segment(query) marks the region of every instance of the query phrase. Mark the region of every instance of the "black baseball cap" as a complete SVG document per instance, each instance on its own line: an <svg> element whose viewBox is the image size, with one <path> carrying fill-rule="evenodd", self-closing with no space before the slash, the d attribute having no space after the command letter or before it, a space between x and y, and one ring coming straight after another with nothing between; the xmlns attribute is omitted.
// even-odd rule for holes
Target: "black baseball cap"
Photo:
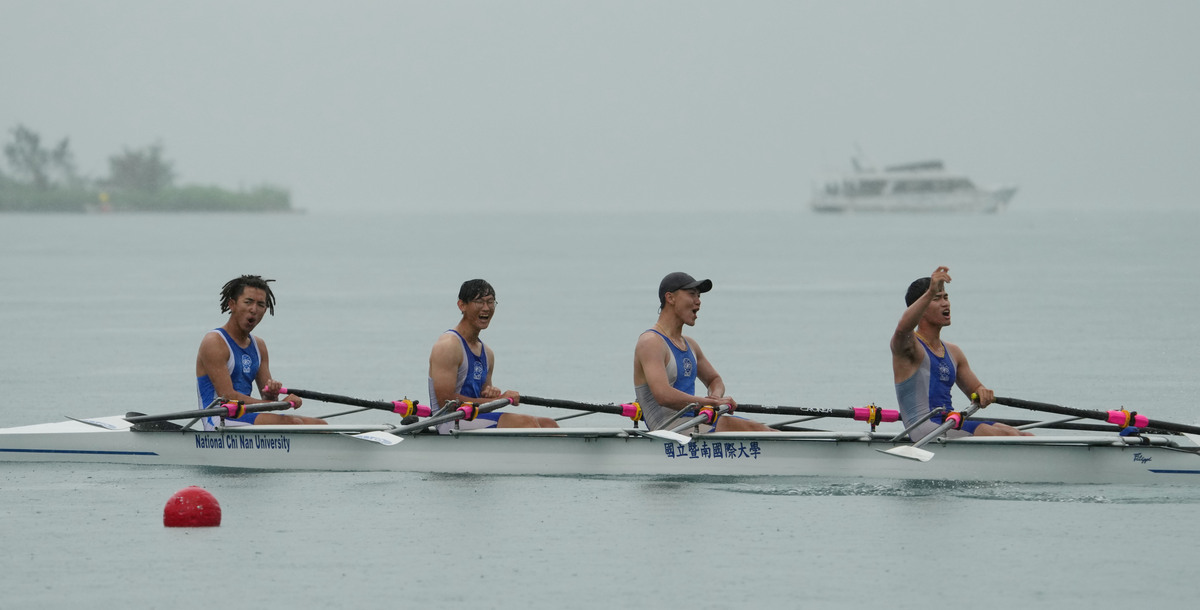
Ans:
<svg viewBox="0 0 1200 610"><path fill-rule="evenodd" d="M664 277L660 283L658 292L660 303L660 307L665 306L665 293L686 289L695 289L701 293L707 292L711 290L713 285L710 279L697 280L689 274L682 272L673 272Z"/></svg>

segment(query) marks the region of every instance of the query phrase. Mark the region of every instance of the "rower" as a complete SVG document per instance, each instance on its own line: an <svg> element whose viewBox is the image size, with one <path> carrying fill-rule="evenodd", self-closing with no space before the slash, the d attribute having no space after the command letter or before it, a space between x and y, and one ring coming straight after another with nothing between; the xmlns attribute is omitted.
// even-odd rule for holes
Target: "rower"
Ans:
<svg viewBox="0 0 1200 610"><path fill-rule="evenodd" d="M694 326L700 306L700 294L713 289L711 280L697 280L687 273L675 272L667 275L660 282L658 296L660 304L658 320L653 327L643 332L637 341L634 358L634 381L636 396L648 428L654 430L667 427L692 404L701 407L718 407L725 405L736 408L736 401L725 394L725 385L721 377L694 339L682 334L683 325ZM753 431L772 432L776 430L751 420L726 415L718 418L715 427L706 425L707 431ZM708 391L704 397L694 395L697 378Z"/></svg>
<svg viewBox="0 0 1200 610"><path fill-rule="evenodd" d="M220 293L221 312L230 314L223 326L206 333L200 345L196 361L197 388L199 405L202 409L217 399L248 405L276 401L290 402L298 409L302 403L301 397L290 394L283 398L278 397L283 384L271 377L267 347L262 338L251 334L268 312L273 316L275 299L267 280L257 275L243 275L226 283ZM310 417L261 412L252 412L236 417L203 417L204 429L211 430L222 421L226 424L292 425L325 424L324 420ZM255 383L259 387L260 400L251 396Z"/></svg>
<svg viewBox="0 0 1200 610"><path fill-rule="evenodd" d="M905 297L907 308L901 316L890 342L895 386L903 423L908 427L922 418L928 419L908 431L912 440L922 439L944 422L944 415L928 416L931 410L943 408L951 415L951 389L955 384L968 396L976 395L980 406L985 407L993 402L994 392L982 384L971 368L962 350L957 345L941 340L941 330L951 324L950 301L944 285L951 281L947 267L939 266L929 277L919 278L910 284ZM947 437L1033 435L1002 423L964 420L959 417L959 427L947 431Z"/></svg>
<svg viewBox="0 0 1200 610"><path fill-rule="evenodd" d="M520 394L513 390L503 391L492 384L492 376L495 366L495 353L479 339L481 332L488 328L498 305L495 292L489 283L481 279L465 281L460 288L457 304L462 317L455 327L444 332L434 344L429 360L429 389L431 405L438 409L448 401L478 403L480 399L509 398L514 405L519 404ZM558 424L551 418L496 411L476 415L470 420L463 419L438 425L438 432L447 434L454 429L471 429L501 427L530 428L557 428Z"/></svg>

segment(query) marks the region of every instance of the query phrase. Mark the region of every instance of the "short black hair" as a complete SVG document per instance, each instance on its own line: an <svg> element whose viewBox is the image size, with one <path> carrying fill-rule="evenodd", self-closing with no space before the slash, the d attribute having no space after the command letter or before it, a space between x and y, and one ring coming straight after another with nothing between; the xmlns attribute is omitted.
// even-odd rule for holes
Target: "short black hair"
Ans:
<svg viewBox="0 0 1200 610"><path fill-rule="evenodd" d="M270 314L274 315L275 298L268 282L273 282L273 279L265 279L257 275L243 275L230 281L223 285L220 295L221 299L221 312L227 314L230 310L229 301L239 299L246 287L263 289L266 295L267 305Z"/></svg>
<svg viewBox="0 0 1200 610"><path fill-rule="evenodd" d="M922 277L912 282L909 286L906 293L905 298L906 305L910 306L919 299L922 295L928 291L932 280L928 277Z"/></svg>
<svg viewBox="0 0 1200 610"><path fill-rule="evenodd" d="M463 283L460 289L458 297L459 301L468 302L480 298L490 296L495 296L495 292L492 286L486 281L482 279L472 279Z"/></svg>

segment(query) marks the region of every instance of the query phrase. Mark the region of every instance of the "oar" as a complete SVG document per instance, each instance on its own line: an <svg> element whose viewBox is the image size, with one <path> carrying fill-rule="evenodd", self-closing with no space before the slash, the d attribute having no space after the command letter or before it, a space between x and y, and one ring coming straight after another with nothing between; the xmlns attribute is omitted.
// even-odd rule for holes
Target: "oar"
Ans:
<svg viewBox="0 0 1200 610"><path fill-rule="evenodd" d="M691 418L669 430L661 430L647 431L646 435L665 440L675 442L680 445L686 445L691 441L691 437L681 434L681 432L700 424L714 425L719 416L731 411L730 405L722 405L714 409L709 406L701 407L697 410L697 415Z"/></svg>
<svg viewBox="0 0 1200 610"><path fill-rule="evenodd" d="M846 418L868 422L873 430L880 422L894 422L900 420L899 410L879 408L872 404L866 407L832 408L784 406L768 406L753 404L738 404L737 412L797 416Z"/></svg>
<svg viewBox="0 0 1200 610"><path fill-rule="evenodd" d="M511 399L502 398L476 406L470 403L463 403L453 409L421 421L399 427L389 431L375 431L354 435L352 437L385 445L395 445L403 440L400 435L432 426L461 419L471 421L478 415L492 411L512 403Z"/></svg>
<svg viewBox="0 0 1200 610"><path fill-rule="evenodd" d="M1116 433L1121 431L1121 428L1107 424L1074 423L1077 417L1046 421L987 417L971 418L971 421L992 422L1005 424L1020 429L1028 429L1041 428L1059 430L1091 431ZM1147 429L1151 431L1158 431L1155 429Z"/></svg>
<svg viewBox="0 0 1200 610"><path fill-rule="evenodd" d="M290 388L280 388L280 395L292 394L305 398L326 402L344 404L393 412L399 414L403 417L414 415L421 417L429 417L432 413L432 409L427 405L422 405L417 401L406 399L396 401L368 400L309 390Z"/></svg>
<svg viewBox="0 0 1200 610"><path fill-rule="evenodd" d="M878 423L899 421L900 417L899 411L879 408L872 405L865 407L831 408L782 406L767 406L755 404L739 404L737 408L738 412L787 416L822 417L832 417L847 418L869 422L873 429ZM621 415L633 418L635 422L641 419L640 407L636 402L618 405L610 404L597 404L522 395L521 402L542 406L563 408Z"/></svg>
<svg viewBox="0 0 1200 610"><path fill-rule="evenodd" d="M971 406L960 413L952 412L947 415L944 422L937 428L914 444L900 446L887 450L876 450L881 452L895 456L918 461L927 462L935 456L932 452L920 448L935 439L952 427L959 428L964 420L982 407L978 402L972 402ZM976 399L976 395L972 395L972 400Z"/></svg>
<svg viewBox="0 0 1200 610"><path fill-rule="evenodd" d="M995 397L994 402L1009 406L1103 421L1113 424L1121 428L1132 426L1139 428L1155 428L1169 431L1196 434L1200 434L1200 426L1190 425L1151 419L1136 412L1130 412L1123 409L1104 411L1080 409L1007 397Z"/></svg>
<svg viewBox="0 0 1200 610"><path fill-rule="evenodd" d="M636 402L618 405L612 404L593 404L566 400L542 398L534 396L522 395L521 399L522 403L548 407L552 407L621 415L632 419L635 424L643 419L640 407Z"/></svg>
<svg viewBox="0 0 1200 610"><path fill-rule="evenodd" d="M123 419L132 423L138 423L196 418L218 415L225 417L240 417L247 413L290 409L294 407L294 403L287 401L275 401L277 402L256 403L249 405L242 405L236 402L228 402L198 410L180 412L158 415L149 415L127 416Z"/></svg>

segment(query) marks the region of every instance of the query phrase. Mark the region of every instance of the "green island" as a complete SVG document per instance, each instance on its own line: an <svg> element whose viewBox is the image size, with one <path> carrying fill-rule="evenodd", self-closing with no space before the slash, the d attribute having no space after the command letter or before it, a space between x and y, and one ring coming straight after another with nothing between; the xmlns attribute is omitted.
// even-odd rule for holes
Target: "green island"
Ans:
<svg viewBox="0 0 1200 610"><path fill-rule="evenodd" d="M267 185L236 191L208 185L176 185L173 164L164 158L162 144L155 144L137 149L127 149L108 158L109 174L104 178L90 178L78 174L67 137L51 148L44 147L39 135L22 124L10 130L11 138L3 147L8 166L0 168L0 212L43 212L66 213L103 212L292 212L290 193L285 189Z"/></svg>

